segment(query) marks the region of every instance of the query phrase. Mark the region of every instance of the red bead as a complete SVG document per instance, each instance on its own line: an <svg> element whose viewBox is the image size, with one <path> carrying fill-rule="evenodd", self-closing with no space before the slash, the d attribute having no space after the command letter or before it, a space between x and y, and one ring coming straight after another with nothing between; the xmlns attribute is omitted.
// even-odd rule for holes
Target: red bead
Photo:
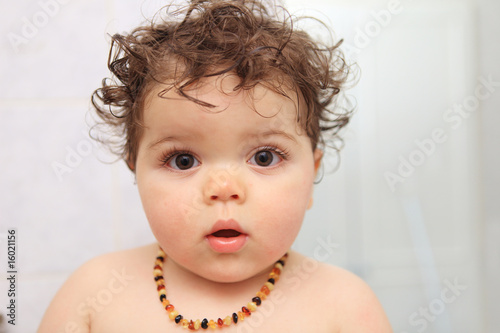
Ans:
<svg viewBox="0 0 500 333"><path fill-rule="evenodd" d="M170 312L174 310L176 308L171 304L169 304L164 308L168 311L166 312Z"/></svg>
<svg viewBox="0 0 500 333"><path fill-rule="evenodd" d="M189 329L194 330L194 322L191 320L188 326Z"/></svg>
<svg viewBox="0 0 500 333"><path fill-rule="evenodd" d="M246 307L242 307L242 311L246 316L250 316L251 314L250 310Z"/></svg>
<svg viewBox="0 0 500 333"><path fill-rule="evenodd" d="M155 271L156 269L161 270L162 270L162 267L158 266L160 265L155 265L154 267Z"/></svg>
<svg viewBox="0 0 500 333"><path fill-rule="evenodd" d="M218 327L223 327L224 323L224 321L220 318L218 318L217 323Z"/></svg>

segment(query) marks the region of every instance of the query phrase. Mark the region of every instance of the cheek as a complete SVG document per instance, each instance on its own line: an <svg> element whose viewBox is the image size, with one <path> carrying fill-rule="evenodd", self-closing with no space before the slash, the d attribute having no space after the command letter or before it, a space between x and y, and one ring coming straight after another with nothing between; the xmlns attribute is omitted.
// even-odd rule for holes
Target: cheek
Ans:
<svg viewBox="0 0 500 333"><path fill-rule="evenodd" d="M274 240L274 242L292 243L300 229L305 213L307 209L312 192L313 185L310 177L299 177L292 179L290 178L280 184L275 184L271 187L278 189L275 191L269 190L270 195L261 196L262 219L267 226L267 231L269 236L279 234L279 238Z"/></svg>
<svg viewBox="0 0 500 333"><path fill-rule="evenodd" d="M139 190L144 210L151 227L155 235L166 234L174 234L186 229L186 221L188 221L188 215L194 213L196 205L194 203L196 196L186 191L186 186L179 189L171 184L167 187L161 186L161 182L150 182L138 183Z"/></svg>

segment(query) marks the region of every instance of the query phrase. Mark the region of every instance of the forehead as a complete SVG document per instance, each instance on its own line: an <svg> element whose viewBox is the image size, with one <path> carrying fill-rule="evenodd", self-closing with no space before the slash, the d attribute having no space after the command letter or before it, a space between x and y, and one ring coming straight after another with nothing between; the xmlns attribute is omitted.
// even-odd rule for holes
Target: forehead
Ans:
<svg viewBox="0 0 500 333"><path fill-rule="evenodd" d="M276 124L284 122L297 125L299 117L299 110L303 110L303 103L299 93L281 85L278 90L269 88L261 83L250 89L239 89L240 78L233 74L227 74L219 76L205 78L183 89L184 96L171 84L167 83L155 86L148 95L144 104L143 119L145 124L151 123L152 117L157 117L159 110L167 116L189 117L193 118L194 116L204 118L208 115L221 113L227 111L234 113L241 111L241 116L248 117L247 111L251 110L258 121L260 117L261 123L272 123ZM187 109L202 111L196 113L182 112Z"/></svg>

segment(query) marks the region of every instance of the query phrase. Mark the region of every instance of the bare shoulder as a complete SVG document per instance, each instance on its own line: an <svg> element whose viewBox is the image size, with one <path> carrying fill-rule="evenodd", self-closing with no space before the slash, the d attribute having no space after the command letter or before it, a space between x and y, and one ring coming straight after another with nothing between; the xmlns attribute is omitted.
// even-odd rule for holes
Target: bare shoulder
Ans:
<svg viewBox="0 0 500 333"><path fill-rule="evenodd" d="M151 266L151 260L145 262L144 258L151 258L155 255L157 247L153 244L148 246L106 254L90 260L73 272L57 293L49 306L39 327L38 333L80 332L90 332L92 317L99 308L98 298L110 298L142 277L137 276L138 272L146 271L140 266L146 265Z"/></svg>
<svg viewBox="0 0 500 333"><path fill-rule="evenodd" d="M293 266L291 270L292 275L301 276L298 272L302 271L302 275L307 278L308 294L317 297L318 303L324 305L317 310L323 312L321 317L326 318L331 318L332 322L332 326L336 332L362 333L366 332L375 333L388 333L392 331L389 321L378 299L370 287L360 278L354 274L342 268L317 261L294 252Z"/></svg>

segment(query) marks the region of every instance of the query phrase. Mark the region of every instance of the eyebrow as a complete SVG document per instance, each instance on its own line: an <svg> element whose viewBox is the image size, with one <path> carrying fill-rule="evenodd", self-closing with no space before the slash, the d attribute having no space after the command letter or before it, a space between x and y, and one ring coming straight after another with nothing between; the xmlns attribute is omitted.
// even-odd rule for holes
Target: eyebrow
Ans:
<svg viewBox="0 0 500 333"><path fill-rule="evenodd" d="M297 139L292 135L284 131L280 130L274 130L273 129L260 133L255 133L248 136L251 138L267 137L272 136L279 136L284 138L295 143L297 143ZM171 136L167 136L155 141L148 145L148 149L151 149L160 144L171 141L176 141L183 137Z"/></svg>
<svg viewBox="0 0 500 333"><path fill-rule="evenodd" d="M271 129L262 133L253 134L252 137L260 137L277 136L284 137L284 138L294 142L295 143L297 143L297 139L292 135L284 131L275 129Z"/></svg>
<svg viewBox="0 0 500 333"><path fill-rule="evenodd" d="M148 149L154 148L156 146L162 144L162 143L171 141L178 140L176 137L170 136L166 136L168 137L164 137L156 141L155 141L148 145Z"/></svg>

